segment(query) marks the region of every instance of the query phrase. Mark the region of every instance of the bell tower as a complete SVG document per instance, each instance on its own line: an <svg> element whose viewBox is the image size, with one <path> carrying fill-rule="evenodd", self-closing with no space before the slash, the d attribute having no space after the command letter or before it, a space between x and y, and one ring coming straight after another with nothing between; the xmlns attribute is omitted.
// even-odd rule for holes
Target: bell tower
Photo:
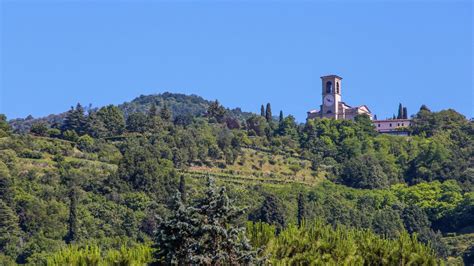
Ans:
<svg viewBox="0 0 474 266"><path fill-rule="evenodd" d="M342 78L336 75L321 76L322 84L322 98L321 113L321 117L332 118L338 119L341 110L339 110L339 103L341 102L341 98Z"/></svg>

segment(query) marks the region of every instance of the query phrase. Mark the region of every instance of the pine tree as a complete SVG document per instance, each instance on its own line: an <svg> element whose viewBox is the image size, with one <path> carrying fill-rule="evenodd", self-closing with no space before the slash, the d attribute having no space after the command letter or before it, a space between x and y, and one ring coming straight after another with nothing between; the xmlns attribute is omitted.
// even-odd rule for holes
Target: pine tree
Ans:
<svg viewBox="0 0 474 266"><path fill-rule="evenodd" d="M158 263L162 263L165 265L189 265L191 257L195 252L194 248L197 244L197 239L195 238L201 221L197 215L196 209L192 207L186 207L182 200L181 195L178 190L173 198L172 213L170 217L165 220L159 219L159 224L156 233L154 247L156 251L154 255Z"/></svg>
<svg viewBox="0 0 474 266"><path fill-rule="evenodd" d="M198 201L197 209L202 219L202 223L198 229L199 241L195 247L196 253L191 259L193 264L220 265L231 265L250 264L256 261L256 255L244 234L245 228L232 226L236 219L244 213L244 210L234 206L227 196L225 187L216 188L213 178L208 178L207 190L204 198Z"/></svg>
<svg viewBox="0 0 474 266"><path fill-rule="evenodd" d="M267 103L266 108L265 115L265 119L266 117L267 122L271 122L272 120L272 112L270 103Z"/></svg>
<svg viewBox="0 0 474 266"><path fill-rule="evenodd" d="M82 135L86 132L87 124L87 119L84 113L84 109L80 103L77 103L75 110L72 106L70 111L68 111L65 118L61 129L64 131L70 130L75 131L78 135Z"/></svg>
<svg viewBox="0 0 474 266"><path fill-rule="evenodd" d="M78 236L77 235L78 231L77 210L77 189L75 186L70 190L69 197L70 203L69 210L68 229L68 233L65 238L65 242L69 244L76 241Z"/></svg>
<svg viewBox="0 0 474 266"><path fill-rule="evenodd" d="M374 115L374 120L378 120L377 117L377 115Z"/></svg>
<svg viewBox="0 0 474 266"><path fill-rule="evenodd" d="M160 221L156 234L154 247L158 250L154 253L158 263L162 263L166 265L230 265L249 264L256 261L256 255L244 234L244 229L232 225L243 212L243 210L235 207L226 196L225 187L217 188L214 183L213 179L209 178L206 192L204 198L198 200L196 207L186 207L182 200L181 193L177 192L175 196L170 217L165 220Z"/></svg>
<svg viewBox="0 0 474 266"><path fill-rule="evenodd" d="M403 108L401 103L400 103L398 108L398 112L397 119L402 119L403 117Z"/></svg>
<svg viewBox="0 0 474 266"><path fill-rule="evenodd" d="M263 104L261 106L260 115L263 117L265 117L265 108Z"/></svg>
<svg viewBox="0 0 474 266"><path fill-rule="evenodd" d="M223 122L226 114L226 109L222 106L220 104L218 101L219 100L216 100L210 104L207 111L207 115L209 118L213 118L219 123Z"/></svg>
<svg viewBox="0 0 474 266"><path fill-rule="evenodd" d="M305 199L303 193L300 192L298 195L298 209L297 218L298 226L300 227L302 224L306 214L306 209L305 205L306 205Z"/></svg>
<svg viewBox="0 0 474 266"><path fill-rule="evenodd" d="M403 112L402 110L403 113L402 118L404 119L408 119L407 108L408 107L403 107Z"/></svg>
<svg viewBox="0 0 474 266"><path fill-rule="evenodd" d="M280 110L279 117L279 123L281 124L283 122L284 118L283 112L284 111Z"/></svg>

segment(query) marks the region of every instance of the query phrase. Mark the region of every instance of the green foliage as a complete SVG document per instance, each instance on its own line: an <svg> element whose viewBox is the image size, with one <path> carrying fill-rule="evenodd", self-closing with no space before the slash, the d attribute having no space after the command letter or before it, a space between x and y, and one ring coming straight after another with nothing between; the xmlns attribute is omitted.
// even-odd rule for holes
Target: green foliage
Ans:
<svg viewBox="0 0 474 266"><path fill-rule="evenodd" d="M148 246L143 244L130 247L122 246L118 249L102 250L98 245L89 245L85 246L75 245L68 246L54 253L46 254L42 256L31 259L31 262L37 265L50 265L54 266L67 265L75 266L88 265L106 266L107 265L126 265L135 266L144 265L152 262L152 254L153 250Z"/></svg>
<svg viewBox="0 0 474 266"><path fill-rule="evenodd" d="M160 223L158 228L155 246L158 250L156 256L159 261L165 264L205 264L209 265L226 264L248 264L255 261L255 254L251 251L251 247L243 232L243 228L238 228L231 224L244 212L232 204L226 195L224 187L218 188L215 185L213 179L209 179L206 192L204 197L198 200L196 206L192 207L187 207L183 204L179 191L175 196L172 213L171 217Z"/></svg>
<svg viewBox="0 0 474 266"><path fill-rule="evenodd" d="M291 225L276 235L270 236L271 228L257 224L248 226L247 234L264 248L264 254L268 256L269 264L284 265L363 265L367 264L374 265L438 265L439 261L432 250L428 247L418 242L415 236L410 237L407 233L403 233L397 239L391 240L380 237L369 231L351 229L340 226L334 228L318 221L314 223L298 227Z"/></svg>

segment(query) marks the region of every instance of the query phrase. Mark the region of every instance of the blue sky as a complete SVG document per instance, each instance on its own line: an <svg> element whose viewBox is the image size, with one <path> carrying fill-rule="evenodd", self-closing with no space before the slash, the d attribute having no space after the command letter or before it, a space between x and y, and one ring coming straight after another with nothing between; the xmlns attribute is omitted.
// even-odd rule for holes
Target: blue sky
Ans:
<svg viewBox="0 0 474 266"><path fill-rule="evenodd" d="M257 112L262 103L270 102L275 113L280 109L304 122L307 110L319 107L321 100L321 75L336 74L343 77L342 92L343 101L351 105L367 105L380 118L388 117L397 111L399 101L406 106L411 115L424 103L434 110L453 108L469 117L473 117L473 7L471 1L327 1L319 2L303 1L202 1L198 2L114 1L1 1L0 112L11 118L24 117L30 114L37 117L67 110L78 102L95 106L122 103L142 94L147 95L166 91L200 95L208 99L217 99L227 106Z"/></svg>

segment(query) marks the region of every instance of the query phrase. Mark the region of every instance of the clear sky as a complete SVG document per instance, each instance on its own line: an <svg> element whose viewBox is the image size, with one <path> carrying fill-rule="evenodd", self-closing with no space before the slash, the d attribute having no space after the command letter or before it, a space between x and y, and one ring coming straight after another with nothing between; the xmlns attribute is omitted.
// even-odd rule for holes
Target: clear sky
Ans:
<svg viewBox="0 0 474 266"><path fill-rule="evenodd" d="M342 100L351 105L367 105L381 119L395 114L400 102L407 106L410 114L415 113L423 103L433 110L453 108L470 117L474 117L473 80L473 4L469 1L312 1L190 1L182 2L136 1L1 1L1 55L0 112L11 118L24 117L30 114L36 117L65 111L78 102L95 106L118 104L138 96L168 91L200 95L207 99L218 99L227 107L240 107L244 110L258 112L262 103L270 102L275 114L281 109L287 114L294 114L300 122L305 120L306 111L319 107L321 100L321 75L336 74L343 77Z"/></svg>

